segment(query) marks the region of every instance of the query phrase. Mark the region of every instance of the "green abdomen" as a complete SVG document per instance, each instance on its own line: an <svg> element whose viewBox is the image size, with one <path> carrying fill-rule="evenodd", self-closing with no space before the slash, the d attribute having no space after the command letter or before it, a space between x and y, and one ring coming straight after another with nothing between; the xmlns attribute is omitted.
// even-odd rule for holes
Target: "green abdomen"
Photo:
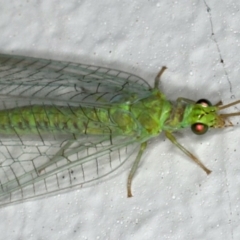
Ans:
<svg viewBox="0 0 240 240"><path fill-rule="evenodd" d="M33 106L27 106L4 110L0 110L0 134L25 134L52 133L91 134L102 134L129 135L130 127L133 134L137 127L131 117L131 113L128 112L125 116L121 109L116 108L111 109L97 108L75 107L59 106L42 106L37 105ZM123 125L119 124L119 118L121 117Z"/></svg>
<svg viewBox="0 0 240 240"><path fill-rule="evenodd" d="M97 134L100 130L100 125L99 121L96 121L96 115L94 118L94 114L89 114L89 110L85 108L68 107L50 106L40 106L37 105L33 106L29 106L16 108L5 110L0 111L0 132L6 134L16 133L21 134L31 134L40 132L43 133L47 133L51 132L56 133L86 133L91 130ZM103 133L106 129L101 125L101 133ZM84 111L86 112L84 115Z"/></svg>

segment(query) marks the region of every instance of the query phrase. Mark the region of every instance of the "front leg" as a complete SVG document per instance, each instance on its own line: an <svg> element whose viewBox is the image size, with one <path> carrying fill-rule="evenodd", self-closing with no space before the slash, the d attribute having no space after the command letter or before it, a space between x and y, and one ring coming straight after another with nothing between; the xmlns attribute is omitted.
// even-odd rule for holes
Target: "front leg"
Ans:
<svg viewBox="0 0 240 240"><path fill-rule="evenodd" d="M208 169L201 161L185 148L179 143L178 143L176 139L170 132L166 131L165 134L168 139L183 152L189 157L199 166L207 173L205 174L210 174L211 172L212 171Z"/></svg>

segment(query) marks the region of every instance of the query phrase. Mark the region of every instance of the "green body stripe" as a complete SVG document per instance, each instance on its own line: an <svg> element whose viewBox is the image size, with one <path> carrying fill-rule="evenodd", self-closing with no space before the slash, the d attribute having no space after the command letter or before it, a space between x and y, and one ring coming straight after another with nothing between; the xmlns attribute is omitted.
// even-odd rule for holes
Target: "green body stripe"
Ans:
<svg viewBox="0 0 240 240"><path fill-rule="evenodd" d="M5 134L13 134L17 132L18 134L47 133L51 132L56 133L87 134L99 135L106 134L118 135L137 136L142 139L145 139L159 134L169 116L171 108L171 104L165 100L165 96L158 91L154 90L151 95L132 104L114 104L112 109L95 107L91 108L81 107L58 106L36 105L3 110L0 111L0 133Z"/></svg>

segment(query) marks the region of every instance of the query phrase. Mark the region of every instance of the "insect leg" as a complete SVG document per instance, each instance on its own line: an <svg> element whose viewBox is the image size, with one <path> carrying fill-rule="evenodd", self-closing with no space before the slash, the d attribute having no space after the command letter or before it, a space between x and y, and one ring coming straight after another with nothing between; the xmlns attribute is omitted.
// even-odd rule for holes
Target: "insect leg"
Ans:
<svg viewBox="0 0 240 240"><path fill-rule="evenodd" d="M188 156L198 165L208 174L212 173L211 172L211 170L210 170L206 167L205 167L203 163L190 152L177 142L176 138L169 132L165 132L166 137L176 146Z"/></svg>
<svg viewBox="0 0 240 240"><path fill-rule="evenodd" d="M147 142L143 142L140 147L140 149L136 158L134 162L128 177L127 186L127 193L128 197L132 197L133 196L131 190L131 185L133 177L136 171L142 155L147 146Z"/></svg>
<svg viewBox="0 0 240 240"><path fill-rule="evenodd" d="M157 75L155 79L154 88L157 88L157 90L159 86L159 82L161 77L163 73L167 68L168 67L163 66Z"/></svg>
<svg viewBox="0 0 240 240"><path fill-rule="evenodd" d="M197 102L190 99L181 97L179 97L178 99L177 97L177 102L183 102L191 104L195 104Z"/></svg>

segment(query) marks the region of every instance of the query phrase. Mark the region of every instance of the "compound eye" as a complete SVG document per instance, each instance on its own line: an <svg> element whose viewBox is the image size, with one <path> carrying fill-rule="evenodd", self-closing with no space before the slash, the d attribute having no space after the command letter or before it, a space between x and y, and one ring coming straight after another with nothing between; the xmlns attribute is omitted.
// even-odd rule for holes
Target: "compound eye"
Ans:
<svg viewBox="0 0 240 240"><path fill-rule="evenodd" d="M199 100L195 103L200 104L204 107L207 107L212 106L212 105L210 101L206 99L201 99Z"/></svg>
<svg viewBox="0 0 240 240"><path fill-rule="evenodd" d="M192 124L191 128L194 134L195 133L197 135L201 135L205 134L208 130L208 126L202 123L194 123L196 124Z"/></svg>

